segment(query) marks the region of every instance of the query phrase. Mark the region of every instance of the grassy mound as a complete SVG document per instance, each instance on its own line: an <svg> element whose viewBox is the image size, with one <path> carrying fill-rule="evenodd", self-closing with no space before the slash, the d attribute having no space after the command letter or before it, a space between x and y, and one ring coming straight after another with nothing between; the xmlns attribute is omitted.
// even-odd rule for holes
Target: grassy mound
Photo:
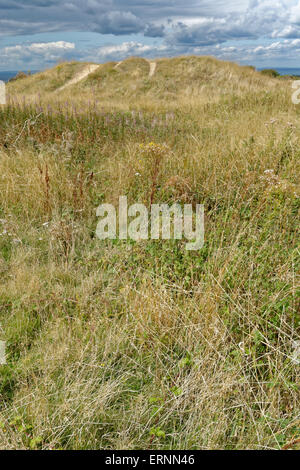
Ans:
<svg viewBox="0 0 300 470"><path fill-rule="evenodd" d="M89 94L97 97L100 101L118 101L122 98L134 100L171 101L175 103L179 99L197 99L209 102L215 101L220 95L233 94L238 95L272 89L280 85L281 81L256 71L251 67L242 67L229 62L223 62L211 57L204 57L191 56L168 59L159 59L155 61L156 67L153 77L149 78L150 65L147 60L139 58L130 58L120 63L112 62L101 65L96 71L80 82L69 87L61 93L63 98L73 97L88 99ZM25 79L15 84L9 84L8 88L13 95L29 94L33 95L43 92L51 101L51 94L64 85L87 65L73 62L60 65L52 69Z"/></svg>
<svg viewBox="0 0 300 470"><path fill-rule="evenodd" d="M59 88L65 84L84 69L86 65L85 63L73 62L68 63L62 63L51 69L46 70L42 72L25 77L23 79L9 84L8 89L17 94L42 94L56 91Z"/></svg>
<svg viewBox="0 0 300 470"><path fill-rule="evenodd" d="M230 92L240 93L250 90L264 89L275 86L275 82L249 67L241 67L232 63L222 62L210 57L182 57L170 59L162 59L156 60L156 69L153 77L149 78L149 63L142 59L128 59L117 66L113 64L108 65L104 69L100 68L96 75L90 76L85 83L77 84L77 93L84 86L86 90L93 84L96 92L100 97L111 99L115 96L132 98L143 97L164 100L176 100L180 97L206 97L212 100L215 91L221 89L225 93Z"/></svg>

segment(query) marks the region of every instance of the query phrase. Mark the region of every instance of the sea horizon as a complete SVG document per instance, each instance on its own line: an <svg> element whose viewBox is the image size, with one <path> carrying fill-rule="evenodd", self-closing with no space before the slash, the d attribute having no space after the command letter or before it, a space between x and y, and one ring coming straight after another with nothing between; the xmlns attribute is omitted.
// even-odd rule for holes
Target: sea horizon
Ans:
<svg viewBox="0 0 300 470"><path fill-rule="evenodd" d="M12 78L14 78L17 74L21 72L28 73L28 71L22 70L14 70L12 71L0 71L0 80L6 82ZM37 71L39 70L35 70L30 72L33 74L39 72Z"/></svg>
<svg viewBox="0 0 300 470"><path fill-rule="evenodd" d="M281 76L285 75L300 76L300 68L284 67L257 67L256 69L259 71L263 70L268 69L276 70ZM18 73L22 72L27 73L29 72L22 70L14 70L12 71L0 71L0 81L8 82L12 77L13 79ZM34 70L30 73L34 74L39 72L39 70Z"/></svg>
<svg viewBox="0 0 300 470"><path fill-rule="evenodd" d="M259 71L269 69L277 71L279 74L283 76L284 75L300 76L300 68L293 67L295 68L289 67L258 67L257 70Z"/></svg>

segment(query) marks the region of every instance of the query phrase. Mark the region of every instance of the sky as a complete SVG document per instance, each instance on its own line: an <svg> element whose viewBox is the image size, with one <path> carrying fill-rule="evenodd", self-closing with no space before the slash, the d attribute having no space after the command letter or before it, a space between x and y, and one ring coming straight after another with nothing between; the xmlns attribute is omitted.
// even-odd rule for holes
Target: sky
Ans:
<svg viewBox="0 0 300 470"><path fill-rule="evenodd" d="M223 60L231 60L241 64L253 65L260 68L281 67L300 67L300 0L71 0L67 1L55 0L0 0L0 71L11 70L41 70L52 66L61 61L79 60L100 63L111 61L119 61L131 56L141 56L146 58L169 57L187 54L212 55Z"/></svg>

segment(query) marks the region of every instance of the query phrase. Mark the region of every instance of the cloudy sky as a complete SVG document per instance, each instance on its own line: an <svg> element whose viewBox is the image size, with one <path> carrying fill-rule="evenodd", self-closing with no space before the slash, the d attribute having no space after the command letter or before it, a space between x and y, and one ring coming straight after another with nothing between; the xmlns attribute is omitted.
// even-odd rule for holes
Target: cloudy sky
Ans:
<svg viewBox="0 0 300 470"><path fill-rule="evenodd" d="M186 54L213 55L219 58L262 67L300 67L300 0L67 0L0 0L0 70L39 70L53 65L61 60L82 60L102 63L111 60L121 60L132 55L152 58Z"/></svg>

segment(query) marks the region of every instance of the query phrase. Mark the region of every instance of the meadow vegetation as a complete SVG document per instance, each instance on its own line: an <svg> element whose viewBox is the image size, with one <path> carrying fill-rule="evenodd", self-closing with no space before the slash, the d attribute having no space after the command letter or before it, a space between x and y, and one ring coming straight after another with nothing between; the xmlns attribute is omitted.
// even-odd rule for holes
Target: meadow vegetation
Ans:
<svg viewBox="0 0 300 470"><path fill-rule="evenodd" d="M86 66L81 63L61 64L55 68L8 84L9 104L0 108L0 339L7 340L7 365L0 366L0 448L7 449L264 449L296 448L300 437L299 350L300 315L299 292L299 227L300 107L291 103L291 82L264 75L250 68L198 56L158 60L154 76L149 78L149 63L143 59L131 58L116 67L116 63L105 64L81 82L57 94L56 90ZM101 241L96 238L96 207L103 202L118 204L118 195L127 195L129 202L205 204L205 245L200 251L186 252L184 241ZM153 160L153 145L161 158Z"/></svg>

